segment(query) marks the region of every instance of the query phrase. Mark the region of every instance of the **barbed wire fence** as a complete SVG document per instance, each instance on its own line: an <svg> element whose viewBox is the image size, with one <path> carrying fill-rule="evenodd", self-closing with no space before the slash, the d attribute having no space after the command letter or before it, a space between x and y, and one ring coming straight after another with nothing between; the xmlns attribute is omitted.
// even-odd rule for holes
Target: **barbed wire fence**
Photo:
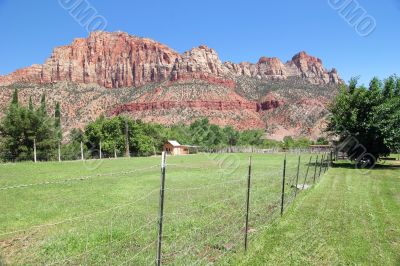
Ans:
<svg viewBox="0 0 400 266"><path fill-rule="evenodd" d="M37 264L56 265L75 264L157 265L180 264L201 265L219 262L229 255L245 252L251 249L251 244L272 221L276 221L295 200L301 191L308 189L318 182L332 164L332 154L312 155L301 154L294 160L285 157L282 166L269 166L264 157L253 155L247 164L237 167L229 163L226 168L210 176L204 173L204 166L194 166L183 163L169 163L164 152L160 164L127 171L113 172L68 178L60 177L50 180L43 180L37 183L13 184L0 187L0 193L11 193L16 191L35 189L44 189L50 186L67 186L79 182L94 182L104 179L130 178L137 177L132 184L141 191L130 200L110 207L76 216L68 216L56 222L39 224L28 227L17 227L16 230L0 231L0 247L6 254L4 259L11 259L14 264ZM161 177L158 183L156 177L150 181L139 177L146 173L153 175L156 168L161 168ZM43 197L46 202L58 202L64 199ZM183 178L191 179L190 185L186 182L181 182Z"/></svg>

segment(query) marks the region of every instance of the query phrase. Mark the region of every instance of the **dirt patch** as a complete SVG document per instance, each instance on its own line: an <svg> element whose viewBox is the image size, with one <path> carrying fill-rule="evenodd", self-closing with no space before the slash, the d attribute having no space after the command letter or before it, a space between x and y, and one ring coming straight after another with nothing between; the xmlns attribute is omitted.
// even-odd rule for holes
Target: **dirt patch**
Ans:
<svg viewBox="0 0 400 266"><path fill-rule="evenodd" d="M0 256L0 266L4 265L13 264L16 262L11 261L11 258L21 258L20 254L24 253L24 251L28 248L32 246L32 243L34 243L33 239L34 239L37 232L32 232L26 235L16 236L10 239L4 239L0 240L0 247L1 251Z"/></svg>

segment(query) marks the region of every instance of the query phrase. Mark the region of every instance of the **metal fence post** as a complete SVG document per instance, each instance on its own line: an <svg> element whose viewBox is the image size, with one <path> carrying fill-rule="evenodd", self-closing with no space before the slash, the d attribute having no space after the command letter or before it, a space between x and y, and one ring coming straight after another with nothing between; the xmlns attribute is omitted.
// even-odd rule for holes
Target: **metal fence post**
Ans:
<svg viewBox="0 0 400 266"><path fill-rule="evenodd" d="M245 252L247 251L248 241L248 228L249 216L250 198L251 180L251 170L252 162L252 158L250 155L249 160L248 173L247 186L247 190L246 207L246 211L245 230L245 239L244 246Z"/></svg>
<svg viewBox="0 0 400 266"><path fill-rule="evenodd" d="M317 170L318 158L320 156L317 155L315 162L314 176L313 181L315 184Z"/></svg>
<svg viewBox="0 0 400 266"><path fill-rule="evenodd" d="M301 160L301 156L300 154L298 160L297 173L296 177L295 192L295 197L297 196L298 184L299 175L300 167Z"/></svg>
<svg viewBox="0 0 400 266"><path fill-rule="evenodd" d="M309 162L306 173L302 188L304 190L305 185L308 175L312 159L312 155L309 160Z"/></svg>
<svg viewBox="0 0 400 266"><path fill-rule="evenodd" d="M166 167L166 153L162 151L161 162L161 167L160 188L159 209L159 218L158 224L159 226L158 231L158 235L157 254L156 265L159 266L161 265L161 252L162 242L163 222L164 202L165 181Z"/></svg>
<svg viewBox="0 0 400 266"><path fill-rule="evenodd" d="M285 185L286 168L286 161L287 163L286 155L287 154L285 154L283 170L282 185L281 203L281 216L283 215L284 207L284 201Z"/></svg>
<svg viewBox="0 0 400 266"><path fill-rule="evenodd" d="M324 168L324 172L325 174L328 169L329 165L329 160L328 156L330 155L327 154L326 156Z"/></svg>
<svg viewBox="0 0 400 266"><path fill-rule="evenodd" d="M320 165L319 173L318 178L320 178L321 174L322 168L324 157L324 155L322 155Z"/></svg>

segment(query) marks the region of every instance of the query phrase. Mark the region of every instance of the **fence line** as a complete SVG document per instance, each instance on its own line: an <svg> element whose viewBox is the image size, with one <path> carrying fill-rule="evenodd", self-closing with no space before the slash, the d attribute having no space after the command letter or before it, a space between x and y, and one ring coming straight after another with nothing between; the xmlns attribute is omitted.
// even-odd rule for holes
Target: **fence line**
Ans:
<svg viewBox="0 0 400 266"><path fill-rule="evenodd" d="M152 191L146 195L132 202L129 202L115 206L114 207L99 211L94 212L80 216L78 216L62 220L54 223L50 223L32 226L31 227L10 232L0 233L0 236L8 235L23 232L29 231L36 228L47 227L55 226L58 225L78 220L85 218L91 217L95 215L105 213L113 210L132 205L140 201L144 200L148 198L157 191L157 189Z"/></svg>
<svg viewBox="0 0 400 266"><path fill-rule="evenodd" d="M97 245L97 246L90 249L87 249L83 252L79 254L71 256L71 257L61 260L48 264L47 265L49 266L64 262L68 261L71 262L72 262L72 258L80 257L81 256L95 250L95 249L99 247L99 245ZM148 226L152 224L154 225L157 222L158 218L156 219L154 219L147 223L141 226L134 231L126 235L128 236L132 236L139 231ZM106 242L100 245L100 246L109 245L118 241L118 239L116 239L110 242Z"/></svg>
<svg viewBox="0 0 400 266"><path fill-rule="evenodd" d="M62 179L58 181L46 181L38 183L25 184L13 185L15 186L0 187L0 190L7 190L12 189L25 188L35 186L47 185L56 184L63 184L72 182L77 181L84 181L92 178L99 177L123 175L127 175L141 171L150 170L160 166L158 165L153 165L153 166L145 168L131 170L131 171L114 172L112 173L98 174L85 176L75 177L77 178Z"/></svg>
<svg viewBox="0 0 400 266"><path fill-rule="evenodd" d="M137 199L102 210L68 218L54 223L41 224L18 230L0 233L0 237L16 234L29 232L36 229L56 226L77 221L84 221L84 227L77 226L77 230L83 230L82 235L86 236L86 243L83 247L84 251L72 256L54 261L48 265L79 262L84 258L87 264L90 254L100 248L122 245L130 239L130 245L136 234L151 227L158 236L146 235L144 244L140 242L139 249L124 247L125 253L124 261L120 265L130 264L139 258L143 262L155 261L156 265L187 258L188 253L195 260L190 263L196 265L206 261L216 262L228 252L238 252L242 250L242 245L238 242L243 240L243 253L248 250L254 235L270 225L271 220L276 219L279 212L283 216L287 207L295 201L297 194L304 190L310 171L314 170L314 183L320 180L322 175L329 169L332 156L325 154L316 158L313 166L313 156L306 160L299 156L295 163L290 162L286 156L283 162L283 169L279 167L258 167L253 164L250 156L246 177L241 172L231 180L218 182L227 178L219 178L213 183L207 175L195 176L210 183L186 187L169 186L170 175L174 176L174 170L184 169L193 170L203 170L205 167L192 167L179 164L167 164L164 153L162 157L160 187ZM132 206L142 201L148 201L151 196L155 196L159 191L159 213L158 218L149 219L134 230L114 238L113 223L113 217L123 215L122 208ZM84 176L51 182L47 181L33 184L24 184L6 187L0 187L0 190L5 190L35 186L66 183L104 176L128 175L158 168L159 164L144 168L118 172ZM110 213L111 218L108 226L108 240L89 246L89 230L95 216ZM175 207L179 211L169 212L170 205L174 198L185 200L185 204L191 201L201 203L201 208L192 207L187 211L181 211L179 205ZM181 220L185 223L199 222L175 232L174 225ZM283 176L280 185L282 189L279 193L279 175ZM209 204L204 204L204 195L199 193L205 193ZM212 246L213 242L217 243L222 247ZM184 199L179 193L186 194ZM279 203L277 198L279 194L281 198ZM142 215L134 213L136 218ZM224 208L215 209L219 205ZM150 252L156 256L149 256ZM209 217L212 221L208 222Z"/></svg>

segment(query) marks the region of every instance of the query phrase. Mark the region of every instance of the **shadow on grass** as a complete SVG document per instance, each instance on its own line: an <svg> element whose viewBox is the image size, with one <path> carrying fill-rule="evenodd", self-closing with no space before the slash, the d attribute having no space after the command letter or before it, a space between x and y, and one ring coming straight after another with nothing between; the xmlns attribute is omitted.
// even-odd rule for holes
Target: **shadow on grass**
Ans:
<svg viewBox="0 0 400 266"><path fill-rule="evenodd" d="M387 163L384 162L386 161L382 161L375 165L371 170L400 170L400 165L396 165ZM356 164L351 162L334 162L332 166L334 168L356 169L358 169L356 166Z"/></svg>
<svg viewBox="0 0 400 266"><path fill-rule="evenodd" d="M4 261L2 256L0 254L0 266L6 266L5 262Z"/></svg>

